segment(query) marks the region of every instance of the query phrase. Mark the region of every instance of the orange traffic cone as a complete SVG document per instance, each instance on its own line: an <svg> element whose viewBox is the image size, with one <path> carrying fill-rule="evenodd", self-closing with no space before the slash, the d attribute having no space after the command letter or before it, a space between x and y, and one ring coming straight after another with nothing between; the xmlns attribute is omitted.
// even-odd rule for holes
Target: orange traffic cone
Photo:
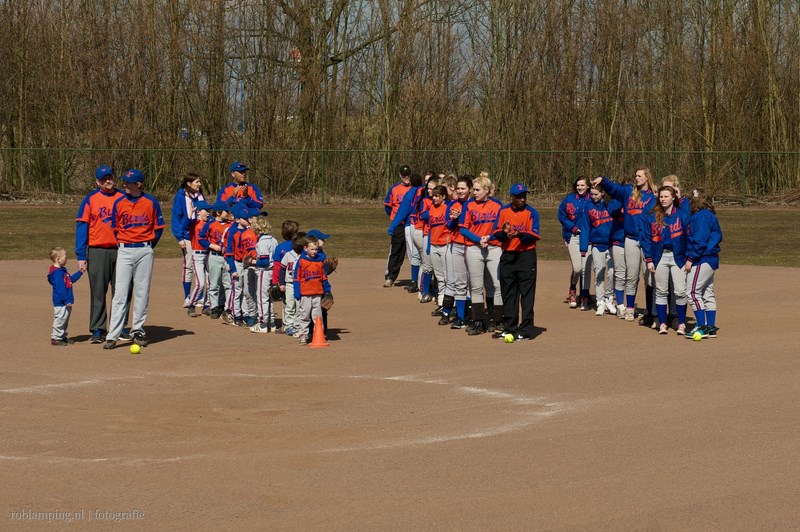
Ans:
<svg viewBox="0 0 800 532"><path fill-rule="evenodd" d="M315 321L313 337L311 343L307 346L313 348L318 348L329 347L329 345L326 341L324 333L324 327L322 317L318 316Z"/></svg>

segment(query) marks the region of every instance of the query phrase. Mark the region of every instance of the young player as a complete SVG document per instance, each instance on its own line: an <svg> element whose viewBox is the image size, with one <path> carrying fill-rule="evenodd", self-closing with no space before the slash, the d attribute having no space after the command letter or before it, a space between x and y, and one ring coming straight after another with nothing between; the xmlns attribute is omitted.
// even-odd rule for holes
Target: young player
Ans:
<svg viewBox="0 0 800 532"><path fill-rule="evenodd" d="M109 328L104 349L114 349L121 335L127 312L127 303L129 288L133 285L133 314L131 332L133 342L142 347L149 345L143 328L147 315L155 247L159 241L165 226L160 205L154 197L143 192L144 175L138 169L131 169L121 176L125 186L125 195L115 202L111 215L113 228L116 234L119 245L115 276L115 286Z"/></svg>
<svg viewBox="0 0 800 532"><path fill-rule="evenodd" d="M495 221L502 204L490 195L492 184L488 177L479 177L473 181L473 198L465 203L459 219L459 232L465 238L467 267L469 278L472 307L472 325L467 328L467 333L472 336L494 331L502 320L502 296L498 279L498 267L502 251L492 233ZM487 298L484 292L489 293L489 289L484 287L486 277L491 281L492 298Z"/></svg>
<svg viewBox="0 0 800 532"><path fill-rule="evenodd" d="M241 326L245 324L244 316L247 310L255 310L254 307L249 309L243 303L245 299L244 291L247 272L243 272L242 261L245 255L244 248L240 245L242 234L249 226L250 211L240 202L231 208L232 222L231 227L226 234L226 240L225 257L231 282L231 290L226 305L226 312L222 315L223 323ZM256 239L254 234L247 235L253 247ZM247 327L255 324L254 322Z"/></svg>
<svg viewBox="0 0 800 532"><path fill-rule="evenodd" d="M438 285L437 292L444 298L446 282L446 265L445 258L449 235L446 225L448 217L448 209L446 201L449 192L445 186L440 185L433 188L431 194L431 204L429 208L422 212L420 216L424 224L424 231L427 235L427 245L426 252L430 259L433 273Z"/></svg>
<svg viewBox="0 0 800 532"><path fill-rule="evenodd" d="M621 212L621 204L607 196L600 185L591 187L590 194L590 202L586 210L589 228L589 241L595 277L596 315L601 316L606 312L616 315L616 301L614 293L614 264L611 248L613 223L615 216Z"/></svg>
<svg viewBox="0 0 800 532"><path fill-rule="evenodd" d="M273 254L273 277L271 281L271 288L276 287L280 287L280 281L285 275L283 261L284 256L292 250L292 240L299 230L299 223L292 220L285 220L281 226L281 234L283 241L277 245ZM277 332L285 332L286 324L282 319L281 328ZM286 298L281 296L280 300L282 303L285 312ZM278 301L273 300L273 304Z"/></svg>
<svg viewBox="0 0 800 532"><path fill-rule="evenodd" d="M219 319L225 308L226 297L231 293L231 284L225 260L225 236L230 226L229 213L230 208L223 202L216 202L212 207L213 219L209 219L201 232L201 238L208 242L208 288L206 296L206 302L210 307L210 318Z"/></svg>
<svg viewBox="0 0 800 532"><path fill-rule="evenodd" d="M512 334L515 341L524 341L533 337L535 295L537 275L537 261L536 246L540 238L538 212L527 204L528 188L523 184L519 183L511 186L510 190L511 202L500 209L493 227L493 237L501 243L502 250L498 270L501 288L504 320L502 326L492 337L501 339L506 334Z"/></svg>
<svg viewBox="0 0 800 532"><path fill-rule="evenodd" d="M691 214L687 229L687 259L683 269L688 273L689 296L696 320L696 326L685 335L690 339L694 333L699 332L703 338L716 338L718 330L715 323L717 310L714 286L714 273L719 267L719 256L722 233L711 198L704 189L695 189L691 195Z"/></svg>
<svg viewBox="0 0 800 532"><path fill-rule="evenodd" d="M625 255L626 278L625 295L626 303L625 321L635 321L635 302L641 267L643 263L643 253L639 242L641 218L654 207L655 197L653 191L655 187L651 173L648 167L640 167L636 171L633 185L627 185L617 184L604 177L597 177L591 183L595 185L600 184L607 193L622 204L624 209ZM653 308L653 298L652 291L647 288L646 293L647 309ZM645 273L645 287L654 287L653 274ZM648 325L648 320L653 321L649 309L642 323Z"/></svg>
<svg viewBox="0 0 800 532"><path fill-rule="evenodd" d="M433 267L431 258L428 252L428 233L424 221L421 217L422 213L428 210L432 204L431 194L433 190L439 183L438 177L432 175L420 190L421 197L416 204L416 210L413 223L414 227L413 236L413 241L421 260L421 272L419 284L420 302L427 303L432 300L431 291L431 280L433 272Z"/></svg>
<svg viewBox="0 0 800 532"><path fill-rule="evenodd" d="M576 308L578 304L576 291L578 281L581 280L581 293L580 304L582 310L588 310L590 271L587 265L588 239L588 227L586 223L585 211L589 200L589 179L583 176L579 176L572 185L572 192L565 197L560 204L558 211L558 219L562 226L562 235L569 254L572 267L567 302L571 308Z"/></svg>
<svg viewBox="0 0 800 532"><path fill-rule="evenodd" d="M648 270L655 275L655 303L659 325L659 334L668 334L667 316L669 285L671 279L675 289L677 314L679 323L677 330L678 334L685 335L686 309L687 305L686 286L686 275L683 270L686 259L686 229L690 215L676 206L677 194L671 186L661 186L658 191L658 201L652 210L642 221L640 240Z"/></svg>
<svg viewBox="0 0 800 532"><path fill-rule="evenodd" d="M271 235L272 227L267 218L266 213L262 213L254 218L253 229L259 236L255 247L256 255L256 300L258 323L250 327L250 332L261 333L268 333L276 328L273 302L270 296L270 290L273 274L273 255L278 244L277 240Z"/></svg>
<svg viewBox="0 0 800 532"><path fill-rule="evenodd" d="M66 267L67 259L67 254L64 248L57 247L50 250L50 259L52 263L47 276L49 283L52 287L52 298L54 309L54 316L51 335L51 346L64 346L74 344L73 340L69 339L67 330L74 301L72 284L81 278L82 274L80 270L70 275Z"/></svg>
<svg viewBox="0 0 800 532"><path fill-rule="evenodd" d="M189 283L194 285L194 289L190 291L187 313L189 317L196 317L200 315L197 311L197 307L203 307L202 297L207 283L207 269L209 254L209 240L201 235L208 221L212 206L202 199L194 203L194 217L185 221L187 227L184 233L189 235L189 248L188 252L191 256L191 270L193 274L193 281Z"/></svg>
<svg viewBox="0 0 800 532"><path fill-rule="evenodd" d="M443 302L442 316L437 324L444 326L450 324L451 329L464 329L467 325L465 321L467 293L469 278L466 259L466 239L460 232L459 224L464 206L468 200L473 186L472 176L465 175L458 179L454 193L455 197L448 205L448 216L447 227L450 232L448 248L445 256L446 274L445 296Z"/></svg>
<svg viewBox="0 0 800 532"><path fill-rule="evenodd" d="M331 293L331 288L324 270L323 260L318 255L317 238L310 236L305 236L307 242L302 253L295 266L294 277L294 286L295 298L299 303L299 310L298 314L300 331L299 341L300 345L306 345L308 341L309 326L311 321L322 315L321 301L325 293Z"/></svg>
<svg viewBox="0 0 800 532"><path fill-rule="evenodd" d="M307 233L298 231L293 238L292 243L292 249L286 253L282 259L282 275L279 279L279 285L284 294L285 303L283 309L283 328L286 335L300 337L300 329L297 317L298 307L294 291L294 267L302 252L308 242L305 237Z"/></svg>
<svg viewBox="0 0 800 532"><path fill-rule="evenodd" d="M329 266L324 248L326 242L331 236L317 229L310 229L307 234L308 237L317 239L318 252L317 253L318 258L323 261L325 274L328 276L335 270L335 266ZM324 331L327 336L328 329L328 312L324 307L321 310L323 321ZM312 321L309 326L309 338L313 338L314 325L316 324Z"/></svg>

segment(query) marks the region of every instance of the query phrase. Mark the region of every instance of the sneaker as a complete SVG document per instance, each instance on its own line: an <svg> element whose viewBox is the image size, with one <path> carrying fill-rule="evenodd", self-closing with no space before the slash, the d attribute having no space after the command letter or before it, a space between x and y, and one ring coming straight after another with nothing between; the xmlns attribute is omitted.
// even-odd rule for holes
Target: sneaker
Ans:
<svg viewBox="0 0 800 532"><path fill-rule="evenodd" d="M195 307L193 306L189 306L187 309L187 316L191 318L197 317L199 315L196 311Z"/></svg>
<svg viewBox="0 0 800 532"><path fill-rule="evenodd" d="M415 284L413 284L405 288L408 293L418 293L419 291L419 289L417 285Z"/></svg>
<svg viewBox="0 0 800 532"><path fill-rule="evenodd" d="M105 338L105 331L98 329L92 331L92 335L90 339L90 344L99 344L104 342Z"/></svg>
<svg viewBox="0 0 800 532"><path fill-rule="evenodd" d="M245 317L243 320L243 327L251 327L257 324L259 320L255 317L249 316L250 317Z"/></svg>
<svg viewBox="0 0 800 532"><path fill-rule="evenodd" d="M617 314L617 307L613 298L608 298L604 301L605 305L605 311L612 315Z"/></svg>
<svg viewBox="0 0 800 532"><path fill-rule="evenodd" d="M215 320L220 318L222 315L222 310L217 308L214 309L213 308L209 316L210 318Z"/></svg>
<svg viewBox="0 0 800 532"><path fill-rule="evenodd" d="M70 344L63 339L51 339L51 346L66 346Z"/></svg>
<svg viewBox="0 0 800 532"><path fill-rule="evenodd" d="M604 301L601 300L597 303L597 307L595 315L598 316L603 316L605 313L606 309L606 305Z"/></svg>
<svg viewBox="0 0 800 532"><path fill-rule="evenodd" d="M302 345L307 345L308 341L307 337L304 335L299 338L299 344Z"/></svg>
<svg viewBox="0 0 800 532"><path fill-rule="evenodd" d="M294 333L293 327L289 326L284 329L284 333L289 336L292 336Z"/></svg>
<svg viewBox="0 0 800 532"><path fill-rule="evenodd" d="M619 319L625 319L626 311L625 313L625 308L622 306L617 306L616 309L616 317Z"/></svg>
<svg viewBox="0 0 800 532"><path fill-rule="evenodd" d="M189 308L191 303L189 296L184 299L183 306L183 308Z"/></svg>
<svg viewBox="0 0 800 532"><path fill-rule="evenodd" d="M383 285L384 288L388 288L393 286L394 282L394 280L386 278L383 284Z"/></svg>
<svg viewBox="0 0 800 532"><path fill-rule="evenodd" d="M661 335L665 335L668 334L668 325L665 323L661 323L659 327L659 331L657 332Z"/></svg>
<svg viewBox="0 0 800 532"><path fill-rule="evenodd" d="M570 308L577 308L577 301L576 292L571 290L568 296L568 303Z"/></svg>
<svg viewBox="0 0 800 532"><path fill-rule="evenodd" d="M717 333L719 329L715 326L706 326L705 329L704 333L704 337L713 338L718 338Z"/></svg>
<svg viewBox="0 0 800 532"><path fill-rule="evenodd" d="M529 337L525 336L521 334L516 334L515 337L514 341L517 342L522 341L526 341L532 339Z"/></svg>
<svg viewBox="0 0 800 532"><path fill-rule="evenodd" d="M200 298L202 299L197 300L195 304L195 306L199 307L203 307L205 306L204 299Z"/></svg>
<svg viewBox="0 0 800 532"><path fill-rule="evenodd" d="M106 350L111 350L116 348L117 342L113 340L107 340L102 348Z"/></svg>
<svg viewBox="0 0 800 532"><path fill-rule="evenodd" d="M493 339L504 339L506 333L504 331L500 330L493 333L492 336Z"/></svg>
<svg viewBox="0 0 800 532"><path fill-rule="evenodd" d="M482 321L476 321L466 328L467 334L471 336L483 334L487 332L487 328Z"/></svg>
<svg viewBox="0 0 800 532"><path fill-rule="evenodd" d="M135 334L134 332L132 339L133 343L138 345L141 347L145 347L148 345L148 341L146 338L144 333L140 332L136 332Z"/></svg>
<svg viewBox="0 0 800 532"><path fill-rule="evenodd" d="M62 338L62 341L66 343L68 345L74 345L75 343L75 341L65 336L65 337Z"/></svg>
<svg viewBox="0 0 800 532"><path fill-rule="evenodd" d="M704 328L700 326L696 326L684 334L687 339L693 339L693 337L694 333L699 332L702 334L702 329Z"/></svg>
<svg viewBox="0 0 800 532"><path fill-rule="evenodd" d="M657 328L659 324L655 320L653 316L648 314L646 314L642 316L639 321L639 325L653 328L654 322Z"/></svg>
<svg viewBox="0 0 800 532"><path fill-rule="evenodd" d="M486 327L486 332L493 333L497 331L498 329L496 322L492 319L491 319L487 322Z"/></svg>
<svg viewBox="0 0 800 532"><path fill-rule="evenodd" d="M234 321L232 314L226 311L221 314L221 316L222 322L227 325L231 325L234 324L235 319Z"/></svg>
<svg viewBox="0 0 800 532"><path fill-rule="evenodd" d="M686 335L686 328L685 324L679 324L677 328L676 333L679 335Z"/></svg>
<svg viewBox="0 0 800 532"><path fill-rule="evenodd" d="M295 338L299 338L304 335L302 333L300 330L297 330L291 335Z"/></svg>
<svg viewBox="0 0 800 532"><path fill-rule="evenodd" d="M445 326L451 324L449 315L443 314L437 323L441 326Z"/></svg>
<svg viewBox="0 0 800 532"><path fill-rule="evenodd" d="M270 328L267 326L269 325L257 323L249 328L250 332L257 333L261 333L261 334L270 332Z"/></svg>
<svg viewBox="0 0 800 532"><path fill-rule="evenodd" d="M583 311L588 311L590 310L589 299L581 296L580 301L580 310Z"/></svg>
<svg viewBox="0 0 800 532"><path fill-rule="evenodd" d="M634 316L634 309L632 308L626 308L625 311L625 315L624 317L625 321L630 321L630 322L634 321L635 317Z"/></svg>
<svg viewBox="0 0 800 532"><path fill-rule="evenodd" d="M450 328L453 329L463 329L467 327L467 325L462 319L458 318L457 318L451 323Z"/></svg>
<svg viewBox="0 0 800 532"><path fill-rule="evenodd" d="M443 315L443 307L438 307L433 311L431 312L431 316L435 317L439 317Z"/></svg>
<svg viewBox="0 0 800 532"><path fill-rule="evenodd" d="M127 328L123 328L121 333L120 334L119 339L125 341L131 341L133 338L129 329Z"/></svg>
<svg viewBox="0 0 800 532"><path fill-rule="evenodd" d="M233 325L237 327L244 327L245 325L245 323L243 319L237 318L233 320Z"/></svg>
<svg viewBox="0 0 800 532"><path fill-rule="evenodd" d="M212 311L210 307L204 307L202 313L205 316L209 316L209 318L212 314Z"/></svg>
<svg viewBox="0 0 800 532"><path fill-rule="evenodd" d="M433 298L431 295L427 294L423 294L420 299L420 303L423 304L430 302Z"/></svg>

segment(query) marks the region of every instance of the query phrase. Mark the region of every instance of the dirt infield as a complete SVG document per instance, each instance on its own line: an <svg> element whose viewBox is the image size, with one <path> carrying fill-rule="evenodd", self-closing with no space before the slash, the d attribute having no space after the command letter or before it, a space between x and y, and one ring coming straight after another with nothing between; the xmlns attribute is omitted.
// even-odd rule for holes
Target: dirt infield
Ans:
<svg viewBox="0 0 800 532"><path fill-rule="evenodd" d="M724 266L717 274L720 338L694 342L607 317L571 310L563 302L567 262L541 262L535 316L542 333L533 341L506 345L485 335L474 337L436 325L431 309L400 288L382 289L383 261L343 260L332 279L336 303L331 313L329 349L305 349L286 336L254 334L204 318L188 318L180 307L179 260L160 260L156 263L147 328L152 343L137 356L122 348L110 352L88 342L88 281L79 280L70 331L77 345L57 348L48 345L52 314L46 262L0 262L0 292L5 310L0 326L3 345L0 403L2 414L0 529L45 528L48 519L77 526L100 520L104 528L128 525L150 530L219 529L691 529L713 530L796 529L800 526L800 366L796 330L800 269Z"/></svg>

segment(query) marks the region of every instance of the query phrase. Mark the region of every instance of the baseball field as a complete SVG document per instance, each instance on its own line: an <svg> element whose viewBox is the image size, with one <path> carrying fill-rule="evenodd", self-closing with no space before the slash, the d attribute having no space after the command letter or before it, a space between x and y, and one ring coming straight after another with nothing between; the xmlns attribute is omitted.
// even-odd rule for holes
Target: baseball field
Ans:
<svg viewBox="0 0 800 532"><path fill-rule="evenodd" d="M717 274L719 338L694 342L595 313L569 309L564 303L567 260L540 260L535 311L539 335L532 341L511 344L438 326L431 310L401 288L382 289L384 259L343 257L331 280L337 301L330 314L329 348L310 349L281 334L255 334L202 317L190 319L181 308L179 259L157 258L146 327L151 344L135 356L124 346L110 352L88 342L88 282L78 280L70 333L77 343L64 348L48 345L52 312L45 251L39 260L0 261L2 368L0 383L1 438L0 529L133 528L151 530L355 529L582 530L795 530L800 528L800 361L796 331L800 268L724 264Z"/></svg>

